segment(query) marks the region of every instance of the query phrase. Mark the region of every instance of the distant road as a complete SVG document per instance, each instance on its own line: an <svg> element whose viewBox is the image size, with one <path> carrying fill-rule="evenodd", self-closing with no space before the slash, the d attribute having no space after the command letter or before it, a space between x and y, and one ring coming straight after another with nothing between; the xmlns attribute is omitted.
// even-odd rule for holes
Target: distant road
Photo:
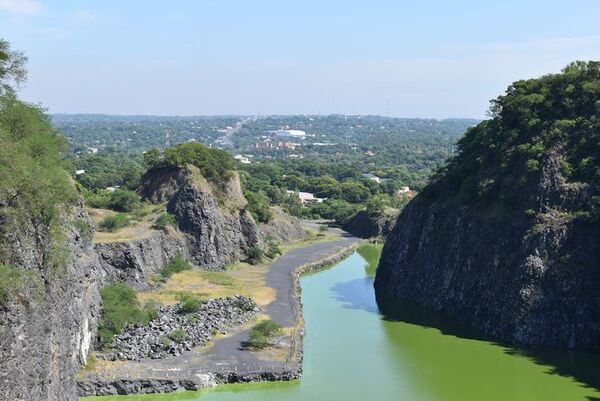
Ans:
<svg viewBox="0 0 600 401"><path fill-rule="evenodd" d="M254 116L241 121L235 124L235 126L228 130L224 135L219 138L221 145L225 148L229 148L233 147L233 135L237 132L247 123L253 121L255 121L259 118L256 116Z"/></svg>

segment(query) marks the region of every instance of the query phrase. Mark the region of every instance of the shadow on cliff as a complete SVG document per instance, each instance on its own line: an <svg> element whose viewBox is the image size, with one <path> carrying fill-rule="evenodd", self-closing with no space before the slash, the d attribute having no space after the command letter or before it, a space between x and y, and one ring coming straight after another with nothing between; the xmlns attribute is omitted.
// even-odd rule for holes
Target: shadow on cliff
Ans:
<svg viewBox="0 0 600 401"><path fill-rule="evenodd" d="M549 369L548 373L569 377L574 379L583 385L600 391L600 353L592 352L565 350L537 349L518 348L508 344L491 341L479 332L439 313L423 307L409 301L383 299L378 296L376 302L379 313L385 321L398 321L435 329L446 335L451 335L461 338L482 341L486 341L501 347L507 354L526 358ZM589 401L600 401L600 398L591 397Z"/></svg>

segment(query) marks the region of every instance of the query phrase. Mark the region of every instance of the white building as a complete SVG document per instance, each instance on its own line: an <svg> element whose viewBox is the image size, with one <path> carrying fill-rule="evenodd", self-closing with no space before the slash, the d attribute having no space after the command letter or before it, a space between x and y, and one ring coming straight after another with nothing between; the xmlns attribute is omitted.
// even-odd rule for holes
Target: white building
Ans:
<svg viewBox="0 0 600 401"><path fill-rule="evenodd" d="M248 157L244 156L240 154L234 156L234 159L238 160L240 163L245 164L251 164L251 162Z"/></svg>
<svg viewBox="0 0 600 401"><path fill-rule="evenodd" d="M323 198L319 198L314 196L314 194L306 192L298 192L298 195L302 204L322 203L322 202L327 199ZM286 191L288 195L289 196L290 196L296 192L294 191L288 190Z"/></svg>
<svg viewBox="0 0 600 401"><path fill-rule="evenodd" d="M398 190L399 195L400 194L405 194L409 192L410 192L410 188L408 186L404 186L402 187Z"/></svg>
<svg viewBox="0 0 600 401"><path fill-rule="evenodd" d="M306 137L306 132L301 130L287 129L285 130L280 130L274 131L274 134L279 137L290 138L302 138L302 139Z"/></svg>
<svg viewBox="0 0 600 401"><path fill-rule="evenodd" d="M85 173L85 170L76 170L75 175L77 176L81 175Z"/></svg>

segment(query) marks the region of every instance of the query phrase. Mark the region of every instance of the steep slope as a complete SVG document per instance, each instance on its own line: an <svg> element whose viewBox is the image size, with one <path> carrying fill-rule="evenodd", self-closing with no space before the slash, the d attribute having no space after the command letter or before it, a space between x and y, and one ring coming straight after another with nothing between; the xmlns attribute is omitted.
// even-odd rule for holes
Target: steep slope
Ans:
<svg viewBox="0 0 600 401"><path fill-rule="evenodd" d="M247 251L253 246L262 245L262 239L255 221L245 209L246 201L242 193L237 173L229 172L218 187L207 180L197 167L189 164L181 167L168 167L160 166L151 170L143 177L140 192L145 199L158 203L167 201L167 211L176 217L178 232L182 234L178 239L184 241L187 255L198 266L209 269L219 269L232 262L245 259Z"/></svg>
<svg viewBox="0 0 600 401"><path fill-rule="evenodd" d="M375 284L378 301L384 310L395 299L409 299L465 322L493 338L529 346L600 349L600 140L600 62L578 63L567 67L562 73L513 83L504 95L492 102L491 119L468 131L460 141L458 155L433 177L432 183L403 210L393 231L386 241L378 269Z"/></svg>
<svg viewBox="0 0 600 401"><path fill-rule="evenodd" d="M97 287L99 264L90 242L91 232L89 220L82 207L73 182L61 165L61 152L64 147L64 140L53 131L41 109L21 102L9 94L0 98L0 400L76 400L75 372L86 360L96 327L100 300Z"/></svg>

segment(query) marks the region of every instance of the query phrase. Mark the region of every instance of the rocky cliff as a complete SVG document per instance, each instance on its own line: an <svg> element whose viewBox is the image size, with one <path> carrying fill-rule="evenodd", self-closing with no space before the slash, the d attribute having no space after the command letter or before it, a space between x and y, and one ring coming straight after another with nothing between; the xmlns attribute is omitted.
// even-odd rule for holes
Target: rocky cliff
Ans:
<svg viewBox="0 0 600 401"><path fill-rule="evenodd" d="M395 227L385 244L375 280L378 301L384 310L396 299L406 299L439 311L476 328L488 337L522 345L537 347L600 349L600 245L599 200L600 168L597 163L600 152L600 65L596 63L578 63L568 67L563 73L515 83L500 97L492 103L492 118L469 131L459 143L459 152L434 178L429 186L403 210Z"/></svg>
<svg viewBox="0 0 600 401"><path fill-rule="evenodd" d="M356 236L363 238L386 238L392 231L396 223L398 216L398 209L387 209L373 213L370 213L366 210L361 210L345 224L344 229Z"/></svg>
<svg viewBox="0 0 600 401"><path fill-rule="evenodd" d="M77 207L60 219L60 226L52 229L26 214L24 208L18 220L6 214L2 214L0 260L11 273L4 271L2 287L6 292L0 310L0 399L29 401L42 400L76 400L75 373L85 361L96 331L100 300L97 286L100 270L98 261L90 242L89 220L81 207Z"/></svg>
<svg viewBox="0 0 600 401"><path fill-rule="evenodd" d="M159 230L153 230L149 235L139 239L119 242L104 242L94 244L94 248L99 257L101 268L101 282L106 283L123 282L137 290L144 290L150 287L149 279L150 275L157 272L168 263L175 256L179 254L190 259L186 238L180 231L172 227L166 227L165 231Z"/></svg>
<svg viewBox="0 0 600 401"><path fill-rule="evenodd" d="M155 203L167 202L167 211L176 217L177 233L167 233L167 241L178 243L188 257L198 266L208 269L219 269L232 262L245 259L247 251L253 246L261 246L262 239L255 221L245 209L246 201L242 193L238 175L232 171L222 186L218 187L206 180L195 167L189 165L182 168L164 167L151 170L143 177L140 192L144 198Z"/></svg>
<svg viewBox="0 0 600 401"><path fill-rule="evenodd" d="M259 229L261 233L265 238L269 237L279 241L288 241L301 239L306 235L301 220L293 216L288 215L281 207L276 206L271 208L273 215L273 219L267 223L263 223L259 224Z"/></svg>

